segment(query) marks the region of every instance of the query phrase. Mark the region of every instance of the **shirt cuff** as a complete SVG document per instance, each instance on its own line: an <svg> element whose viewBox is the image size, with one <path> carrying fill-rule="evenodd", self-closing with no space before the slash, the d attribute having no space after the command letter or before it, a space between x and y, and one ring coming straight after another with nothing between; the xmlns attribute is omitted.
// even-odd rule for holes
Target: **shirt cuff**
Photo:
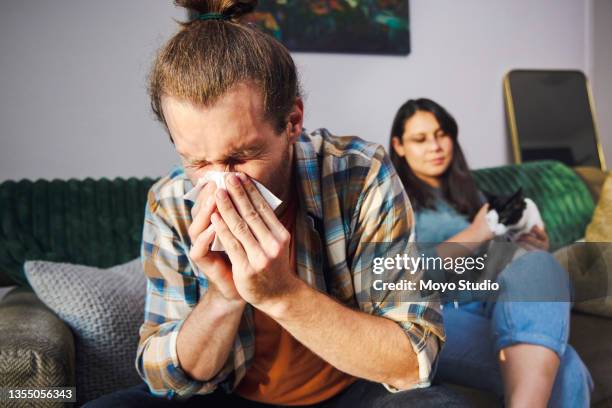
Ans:
<svg viewBox="0 0 612 408"><path fill-rule="evenodd" d="M177 340L178 334L185 320L167 323L149 340L141 357L143 359L144 373L140 375L148 385L152 394L170 399L185 399L195 394L205 394L214 391L219 383L226 379L231 368L226 366L211 380L204 382L193 379L182 369L179 363L177 351Z"/></svg>
<svg viewBox="0 0 612 408"><path fill-rule="evenodd" d="M408 338L417 358L418 366L418 381L408 388L403 389L399 389L389 384L381 383L389 392L393 393L421 388L425 388L430 386L434 377L437 365L439 353L441 349L441 342L438 336L429 330L425 330L421 339L415 343L414 323L408 322L396 322L401 326Z"/></svg>

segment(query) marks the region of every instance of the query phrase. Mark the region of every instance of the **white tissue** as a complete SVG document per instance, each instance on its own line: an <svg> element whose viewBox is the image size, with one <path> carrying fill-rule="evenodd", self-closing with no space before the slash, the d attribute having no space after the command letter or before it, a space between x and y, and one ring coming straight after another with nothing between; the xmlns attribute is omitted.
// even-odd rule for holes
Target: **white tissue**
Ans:
<svg viewBox="0 0 612 408"><path fill-rule="evenodd" d="M196 186L193 188L182 197L185 199L195 203L199 193L206 184L211 181L215 182L218 188L226 189L225 182L225 176L232 173L230 172L214 171L210 171L198 180ZM282 201L267 189L264 185L253 179L251 179L263 197L274 211L282 202ZM211 251L224 251L223 245L216 235L215 236L211 247Z"/></svg>

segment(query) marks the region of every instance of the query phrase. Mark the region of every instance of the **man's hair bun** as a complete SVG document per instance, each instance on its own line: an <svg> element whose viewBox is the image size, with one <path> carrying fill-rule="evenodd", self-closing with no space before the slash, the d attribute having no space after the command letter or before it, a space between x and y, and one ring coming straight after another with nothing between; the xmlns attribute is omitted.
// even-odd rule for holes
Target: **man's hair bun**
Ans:
<svg viewBox="0 0 612 408"><path fill-rule="evenodd" d="M175 0L175 4L188 9L194 12L203 14L208 13L216 13L221 14L229 19L237 19L251 12L256 8L258 1L256 0Z"/></svg>

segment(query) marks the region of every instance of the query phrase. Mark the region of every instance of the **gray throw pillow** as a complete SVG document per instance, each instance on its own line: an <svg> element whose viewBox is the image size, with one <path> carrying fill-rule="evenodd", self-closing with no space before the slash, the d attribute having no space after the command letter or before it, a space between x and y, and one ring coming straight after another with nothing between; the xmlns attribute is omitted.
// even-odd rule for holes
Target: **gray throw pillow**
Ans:
<svg viewBox="0 0 612 408"><path fill-rule="evenodd" d="M146 291L146 281L140 260L138 259L107 269L102 269L86 266L43 261L27 261L24 267L27 278L37 296L70 327L75 337L76 359L76 393L78 405L119 389L139 384L141 380L135 368L135 358L139 338L138 331L144 317L144 306Z"/></svg>

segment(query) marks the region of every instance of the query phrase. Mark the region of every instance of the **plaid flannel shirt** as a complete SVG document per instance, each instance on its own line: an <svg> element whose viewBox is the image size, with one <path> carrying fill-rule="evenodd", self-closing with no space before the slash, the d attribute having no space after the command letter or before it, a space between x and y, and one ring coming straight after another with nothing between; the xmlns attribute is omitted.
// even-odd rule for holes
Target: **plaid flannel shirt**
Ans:
<svg viewBox="0 0 612 408"><path fill-rule="evenodd" d="M439 303L425 298L412 302L401 301L391 290L382 299L372 300L370 293L373 279L372 266L374 256L393 256L404 251L414 239L413 211L399 179L383 147L354 137L336 137L323 128L309 134L303 133L294 146L294 171L297 177L299 203L296 217L297 271L301 279L350 308L393 320L404 330L418 359L419 381L415 388L429 386L434 373L438 354L445 337ZM135 365L139 374L155 395L182 399L192 395L210 393L219 386L229 393L238 385L252 361L254 353L254 326L252 305L246 305L228 360L215 377L205 382L190 378L179 365L176 348L177 335L188 315L207 291L207 278L187 256L191 243L187 231L191 221L191 203L182 197L193 186L181 167L177 167L151 187L146 205L141 256L147 281L147 287L144 321L139 331L140 338ZM372 242L387 243L385 254L377 253L367 246ZM404 279L418 279L419 275L405 275ZM398 391L391 386L383 384L390 392Z"/></svg>

